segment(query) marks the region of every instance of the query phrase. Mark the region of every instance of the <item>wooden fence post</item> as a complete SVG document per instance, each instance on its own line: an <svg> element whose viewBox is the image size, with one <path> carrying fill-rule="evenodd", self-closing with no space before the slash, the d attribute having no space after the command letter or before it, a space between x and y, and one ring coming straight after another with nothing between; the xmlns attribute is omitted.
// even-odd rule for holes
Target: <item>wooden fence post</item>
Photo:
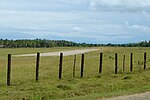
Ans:
<svg viewBox="0 0 150 100"><path fill-rule="evenodd" d="M118 64L118 56L116 52L115 54L115 74L117 74Z"/></svg>
<svg viewBox="0 0 150 100"><path fill-rule="evenodd" d="M145 51L144 56L144 70L146 70L146 61L147 55Z"/></svg>
<svg viewBox="0 0 150 100"><path fill-rule="evenodd" d="M83 77L84 65L84 54L82 54L81 65L81 79Z"/></svg>
<svg viewBox="0 0 150 100"><path fill-rule="evenodd" d="M99 69L99 73L102 73L102 65L103 53L100 53L100 62Z"/></svg>
<svg viewBox="0 0 150 100"><path fill-rule="evenodd" d="M10 86L11 76L11 54L8 54L8 62L7 75L7 86Z"/></svg>
<svg viewBox="0 0 150 100"><path fill-rule="evenodd" d="M39 67L40 57L40 53L37 53L36 66L36 81L40 80L39 79Z"/></svg>
<svg viewBox="0 0 150 100"><path fill-rule="evenodd" d="M73 72L73 77L75 77L75 73L76 65L76 55L75 54L74 59Z"/></svg>
<svg viewBox="0 0 150 100"><path fill-rule="evenodd" d="M125 70L125 56L124 54L123 61L123 73Z"/></svg>
<svg viewBox="0 0 150 100"><path fill-rule="evenodd" d="M59 79L62 79L62 69L63 57L63 53L60 53L60 58L59 71Z"/></svg>
<svg viewBox="0 0 150 100"><path fill-rule="evenodd" d="M130 58L130 70L132 73L133 69L133 53L131 53Z"/></svg>

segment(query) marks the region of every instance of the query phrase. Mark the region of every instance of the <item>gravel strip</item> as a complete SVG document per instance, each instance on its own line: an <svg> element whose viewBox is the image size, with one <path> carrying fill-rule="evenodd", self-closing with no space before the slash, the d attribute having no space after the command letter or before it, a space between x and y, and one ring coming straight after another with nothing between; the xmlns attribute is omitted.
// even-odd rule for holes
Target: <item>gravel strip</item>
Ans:
<svg viewBox="0 0 150 100"><path fill-rule="evenodd" d="M121 96L112 98L102 99L103 100L150 100L150 92L146 92L146 93L137 94L125 96Z"/></svg>
<svg viewBox="0 0 150 100"><path fill-rule="evenodd" d="M63 53L64 56L67 56L72 55L85 53L95 51L99 49L84 49L82 50L78 50L64 51L55 52L43 53L39 54L42 56L59 56L61 52L62 53ZM36 56L36 54L23 54L19 55L13 55L16 57L31 56Z"/></svg>

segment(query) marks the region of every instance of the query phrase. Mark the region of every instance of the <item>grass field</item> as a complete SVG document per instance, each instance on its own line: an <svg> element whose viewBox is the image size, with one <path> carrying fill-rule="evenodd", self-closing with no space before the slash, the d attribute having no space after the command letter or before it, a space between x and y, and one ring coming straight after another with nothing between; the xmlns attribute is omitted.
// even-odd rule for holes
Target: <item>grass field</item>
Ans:
<svg viewBox="0 0 150 100"><path fill-rule="evenodd" d="M86 48L49 48L33 49L29 48L13 49L0 49L0 99L4 99L18 100L22 99L33 100L45 100L56 99L67 100L95 100L103 98L121 95L125 95L130 94L143 92L150 91L150 48L123 48L115 47L117 48L109 47L98 48L98 51L90 52L85 54L85 59L84 76L81 80L80 76L81 55L77 55L76 72L76 78L73 78L72 75L73 62L74 56L70 56L64 57L63 64L63 79L61 80L58 79L58 75L59 57L41 57L40 66L39 82L35 82L35 67L36 57L12 57L12 67L11 82L11 86L6 86L6 81L7 59L7 54L13 54L11 55L22 54L26 54L30 53L43 52L60 51L65 50L84 49ZM101 74L98 73L99 67L99 55L100 51L104 53L103 66L103 73ZM114 74L114 53L118 53L118 64L119 68L118 70L118 74ZM132 74L129 70L129 58L131 51L134 55L133 64L133 71ZM147 52L147 70L143 71L143 58L144 52ZM126 55L126 59L125 72L122 72L122 62L124 53ZM141 62L138 66L137 62Z"/></svg>

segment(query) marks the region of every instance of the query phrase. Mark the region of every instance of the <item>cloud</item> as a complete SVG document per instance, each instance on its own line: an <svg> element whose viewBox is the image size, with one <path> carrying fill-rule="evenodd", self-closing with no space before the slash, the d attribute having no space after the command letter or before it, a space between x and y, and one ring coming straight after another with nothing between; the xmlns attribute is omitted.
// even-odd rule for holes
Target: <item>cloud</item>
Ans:
<svg viewBox="0 0 150 100"><path fill-rule="evenodd" d="M150 0L41 0L10 0L0 0L0 9L3 10L17 10L37 11L59 11L57 12L66 11L109 11L126 12L150 12Z"/></svg>
<svg viewBox="0 0 150 100"><path fill-rule="evenodd" d="M87 10L88 6L88 2L90 1L86 0L41 0L43 1L39 0L10 0L12 1L8 0L0 0L0 9L3 10L8 10L23 11L55 11L60 12L64 11L62 12L67 11L78 11Z"/></svg>
<svg viewBox="0 0 150 100"><path fill-rule="evenodd" d="M71 29L74 31L80 32L82 29L80 27L76 26Z"/></svg>
<svg viewBox="0 0 150 100"><path fill-rule="evenodd" d="M142 25L133 25L132 24L131 29L133 29L141 31L148 33L150 33L150 27Z"/></svg>
<svg viewBox="0 0 150 100"><path fill-rule="evenodd" d="M149 26L136 24L130 25L128 24L130 23L126 22L126 26L130 29L134 30L139 32L150 33L150 27Z"/></svg>
<svg viewBox="0 0 150 100"><path fill-rule="evenodd" d="M34 34L25 33L13 31L3 31L1 32L0 30L0 35L1 33L0 38L7 39L30 39L37 38L32 35Z"/></svg>
<svg viewBox="0 0 150 100"><path fill-rule="evenodd" d="M110 11L125 12L144 12L142 11L149 12L150 10L150 1L148 0L89 0L92 8L93 8L97 11Z"/></svg>
<svg viewBox="0 0 150 100"><path fill-rule="evenodd" d="M31 37L38 38L61 39L73 40L77 42L81 40L84 42L90 42L94 41L99 43L110 42L126 42L134 40L138 41L147 39L150 35L146 33L150 32L149 16L150 16L150 0L41 0L0 0L0 36L2 37L6 36L11 37L11 34L15 38L20 37L27 38ZM124 21L128 21L129 23L124 24ZM135 12L133 13L126 13L128 12Z"/></svg>

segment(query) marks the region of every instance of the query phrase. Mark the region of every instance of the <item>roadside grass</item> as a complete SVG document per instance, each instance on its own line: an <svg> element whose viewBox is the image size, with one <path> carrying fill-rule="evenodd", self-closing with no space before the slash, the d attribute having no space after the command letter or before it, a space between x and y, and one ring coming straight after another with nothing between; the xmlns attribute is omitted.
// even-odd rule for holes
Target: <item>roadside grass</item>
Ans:
<svg viewBox="0 0 150 100"><path fill-rule="evenodd" d="M149 48L130 48L109 47L99 48L98 47L99 51L90 52L85 54L84 76L82 80L80 77L81 55L77 55L76 70L76 77L74 78L72 77L73 63L74 56L68 56L64 57L63 62L63 79L61 80L58 79L58 75L59 57L41 57L40 62L40 67L39 80L37 83L35 80L35 67L36 57L12 57L12 67L11 82L11 86L6 86L7 55L8 53L15 54L24 54L40 52L62 51L66 50L81 49L85 49L83 48L45 48L33 49L29 48L11 49L0 49L0 99L9 99L14 100L18 99L36 100L60 100L58 99L64 100L68 99L69 100L95 100L114 96L131 94L136 93L150 91L150 52ZM102 74L98 74L99 66L99 55L100 51L104 53L103 64L103 70ZM118 53L118 74L114 74L114 53ZM133 72L129 72L130 55L131 51L134 55L133 64ZM147 52L147 70L143 70L143 59L144 52ZM124 54L126 55L126 59L125 70L123 73L122 68L122 63ZM141 64L137 64L138 60Z"/></svg>

